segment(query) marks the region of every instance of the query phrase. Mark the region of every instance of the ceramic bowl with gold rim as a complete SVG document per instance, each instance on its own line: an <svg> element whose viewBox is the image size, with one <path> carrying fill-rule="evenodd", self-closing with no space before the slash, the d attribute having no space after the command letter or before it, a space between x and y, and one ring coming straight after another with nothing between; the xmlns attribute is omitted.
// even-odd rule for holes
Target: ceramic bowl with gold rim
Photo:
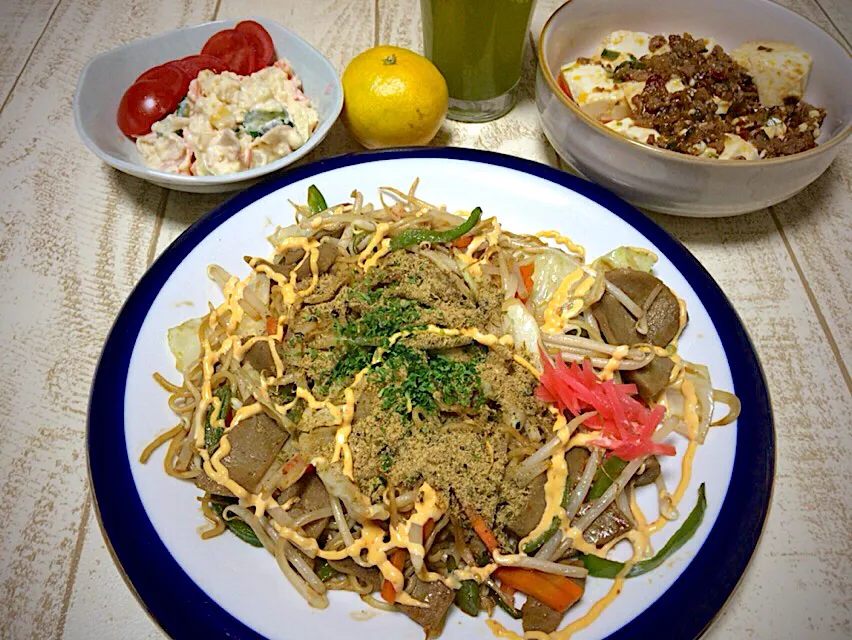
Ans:
<svg viewBox="0 0 852 640"><path fill-rule="evenodd" d="M746 213L783 201L806 187L828 168L852 129L852 56L847 48L811 21L769 0L657 0L652 9L642 0L571 0L556 10L546 23L539 40L536 100L545 135L563 160L587 178L615 192L637 206L656 211L694 217L718 217ZM810 54L813 62L803 100L826 110L816 148L792 155L758 160L725 160L697 157L648 145L625 137L583 112L556 83L562 66L580 57L593 55L607 34L621 29L652 34L689 34L714 40L729 53L744 42L769 41L790 43Z"/></svg>

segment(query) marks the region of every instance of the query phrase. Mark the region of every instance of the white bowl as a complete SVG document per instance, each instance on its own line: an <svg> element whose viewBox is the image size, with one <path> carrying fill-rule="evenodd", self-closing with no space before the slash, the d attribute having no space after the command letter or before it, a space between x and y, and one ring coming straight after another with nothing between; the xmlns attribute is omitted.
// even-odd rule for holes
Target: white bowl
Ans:
<svg viewBox="0 0 852 640"><path fill-rule="evenodd" d="M656 0L651 7L646 0L573 0L559 7L546 23L539 40L536 99L545 134L560 156L587 178L611 190L635 205L656 211L696 217L715 217L739 214L763 208L789 198L815 180L832 162L852 127L852 57L846 48L816 25L792 11L766 0ZM792 156L754 161L722 160L700 158L665 150L625 138L583 113L556 84L560 66L579 57L591 55L607 33L623 29L659 34L690 32L694 37L712 37L728 52L747 41L764 40L790 42L810 53L814 61L804 100L827 110L818 147Z"/></svg>
<svg viewBox="0 0 852 640"><path fill-rule="evenodd" d="M277 57L288 59L302 80L304 91L318 112L319 122L317 128L305 144L294 152L267 165L236 173L220 176L186 176L151 169L144 165L134 143L119 130L116 121L116 112L123 93L143 71L167 61L199 53L207 39L216 32L233 27L239 20L221 20L172 31L132 42L96 56L82 70L75 93L73 106L76 127L79 135L88 148L110 166L163 187L182 191L205 193L232 191L245 188L263 176L288 166L307 154L323 140L340 114L343 104L342 86L336 70L324 56L307 42L281 25L269 19L254 17L268 31L274 43Z"/></svg>

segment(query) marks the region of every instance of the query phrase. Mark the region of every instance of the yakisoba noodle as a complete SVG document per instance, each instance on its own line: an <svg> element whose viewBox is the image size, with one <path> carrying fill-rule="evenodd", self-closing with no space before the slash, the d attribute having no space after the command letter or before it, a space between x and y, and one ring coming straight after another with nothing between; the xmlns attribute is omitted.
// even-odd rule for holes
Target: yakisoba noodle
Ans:
<svg viewBox="0 0 852 640"><path fill-rule="evenodd" d="M724 424L736 418L739 403L732 394L714 390L706 367L682 359L676 343L687 321L685 304L651 273L656 257L641 248L621 247L588 263L583 248L553 230L534 236L512 234L479 210L457 215L418 199L414 184L409 193L383 187L376 208L355 191L349 202L329 207L316 187L309 190L308 205L296 205L296 223L273 233L271 258L245 257L251 273L242 280L214 264L208 272L224 293L224 302L169 332L169 342L184 380L177 386L157 375L180 422L146 448L141 461L166 442L165 472L199 486L202 511L211 524L202 539L229 532L271 553L287 580L313 607L327 607L329 590L352 590L373 607L406 613L431 636L439 635L452 604L472 617L499 608L521 621L516 632L489 618L491 629L505 637L565 638L591 623L619 593L624 581L658 566L698 529L706 502L702 490L687 516L682 507L697 446L707 437L717 400L730 408ZM587 577L613 580L611 590L582 616L562 616L583 597ZM685 448L679 485L666 487L657 457L675 454L675 447ZM682 522L656 556L649 536L674 519ZM659 514L642 514L636 492L657 490ZM623 564L606 558L620 543L633 545L632 558Z"/></svg>

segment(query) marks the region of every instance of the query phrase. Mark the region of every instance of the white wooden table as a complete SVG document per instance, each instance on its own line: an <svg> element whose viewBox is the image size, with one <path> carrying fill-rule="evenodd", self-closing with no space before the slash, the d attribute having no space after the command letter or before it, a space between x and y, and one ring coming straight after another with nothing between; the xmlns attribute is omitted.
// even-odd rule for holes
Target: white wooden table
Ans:
<svg viewBox="0 0 852 640"><path fill-rule="evenodd" d="M251 12L280 21L322 50L341 71L353 56L372 45L389 43L421 49L418 0L20 0L1 0L0 13L0 390L0 494L3 498L0 543L0 638L163 638L125 586L107 551L95 516L87 482L84 433L89 387L102 344L120 305L149 264L190 223L225 198L168 192L108 168L84 148L73 128L71 105L77 75L90 56L128 41L178 27ZM741 586L707 636L715 640L731 638L852 638L852 378L852 146L847 142L833 166L815 184L788 202L742 217L714 221L653 216L697 255L725 290L751 333L768 377L778 433L777 473L772 508L761 544ZM508 117L483 125L446 124L437 143L491 149L557 165L557 158L542 134L532 98L534 61L528 54L521 102ZM852 37L851 0L783 0L848 44ZM340 123L310 159L357 150ZM540 0L532 26L535 35L559 0Z"/></svg>

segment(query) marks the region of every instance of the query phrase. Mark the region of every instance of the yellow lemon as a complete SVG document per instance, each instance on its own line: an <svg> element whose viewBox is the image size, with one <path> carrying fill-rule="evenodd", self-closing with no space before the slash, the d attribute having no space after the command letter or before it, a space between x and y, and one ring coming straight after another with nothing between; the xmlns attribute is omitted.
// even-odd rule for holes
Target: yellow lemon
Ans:
<svg viewBox="0 0 852 640"><path fill-rule="evenodd" d="M353 59L345 69L342 79L344 94L344 118L353 136L364 146L371 149L395 146L425 145L435 136L446 114L448 106L448 93L446 81L438 70L428 59L407 49L391 46L379 46L363 52Z"/></svg>

